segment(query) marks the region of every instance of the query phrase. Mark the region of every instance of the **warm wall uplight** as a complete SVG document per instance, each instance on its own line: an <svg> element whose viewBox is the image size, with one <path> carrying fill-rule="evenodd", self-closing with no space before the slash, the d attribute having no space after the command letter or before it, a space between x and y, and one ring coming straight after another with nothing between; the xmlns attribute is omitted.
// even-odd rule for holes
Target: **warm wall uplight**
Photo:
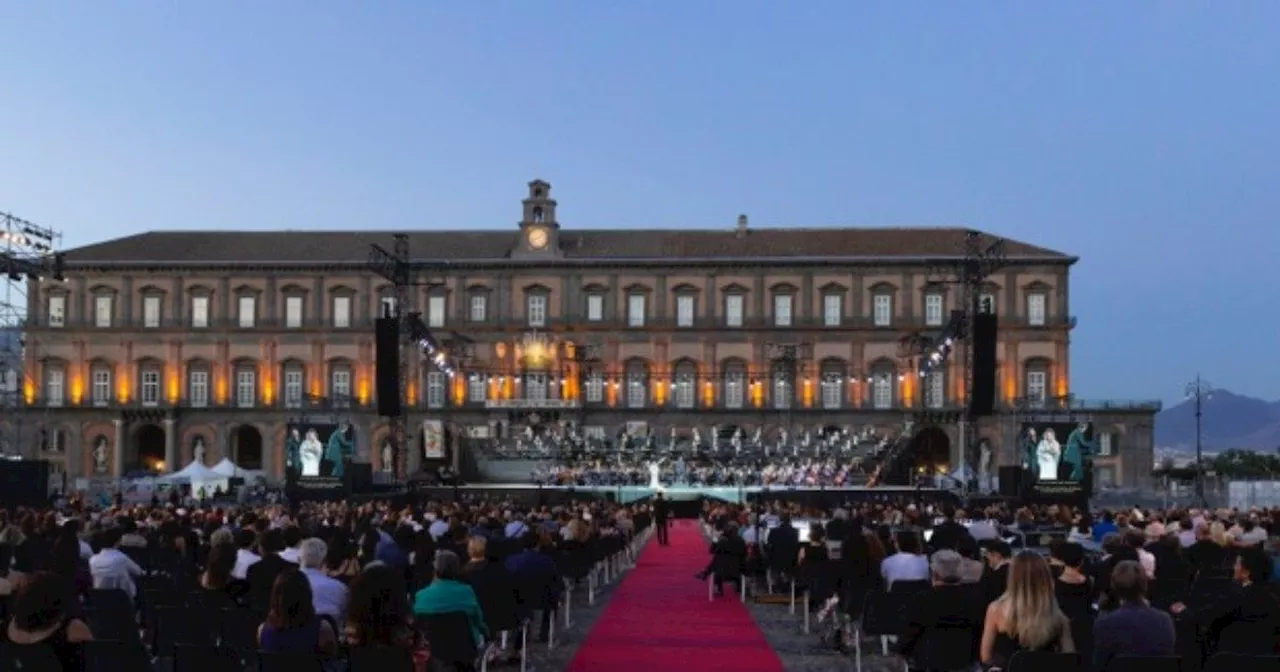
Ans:
<svg viewBox="0 0 1280 672"><path fill-rule="evenodd" d="M714 384L710 381L705 381L703 389L703 402L706 407L714 407L715 403L715 393Z"/></svg>
<svg viewBox="0 0 1280 672"><path fill-rule="evenodd" d="M124 372L124 367L121 365L117 383L117 401L122 404L128 404L132 396L132 390L130 386L130 378L128 374Z"/></svg>
<svg viewBox="0 0 1280 672"><path fill-rule="evenodd" d="M764 386L758 381L753 381L750 385L750 393L753 406L757 408L763 407L764 403Z"/></svg>
<svg viewBox="0 0 1280 672"><path fill-rule="evenodd" d="M24 401L28 405L34 405L36 401L36 390L34 382L30 378L24 379L23 388Z"/></svg>
<svg viewBox="0 0 1280 672"><path fill-rule="evenodd" d="M900 383L900 399L902 399L904 407L909 408L913 407L914 403L914 388L915 388L913 376L908 375L901 378Z"/></svg>
<svg viewBox="0 0 1280 672"><path fill-rule="evenodd" d="M415 406L417 403L417 386L415 382L409 381L406 386L406 403L410 406Z"/></svg>
<svg viewBox="0 0 1280 672"><path fill-rule="evenodd" d="M1007 403L1013 404L1017 398L1017 386L1015 378L1010 375L1006 375L1005 378L1004 385L1005 399ZM962 383L961 392L961 398L964 398L963 384Z"/></svg>
<svg viewBox="0 0 1280 672"><path fill-rule="evenodd" d="M805 408L812 408L814 403L815 391L813 382L811 378L807 377L803 380L802 395L802 403Z"/></svg>
<svg viewBox="0 0 1280 672"><path fill-rule="evenodd" d="M466 399L466 383L464 375L455 375L450 381L452 389L455 405L462 405Z"/></svg>
<svg viewBox="0 0 1280 672"><path fill-rule="evenodd" d="M181 395L180 384L180 378L175 366L171 366L166 383L166 398L170 404L178 404Z"/></svg>
<svg viewBox="0 0 1280 672"><path fill-rule="evenodd" d="M262 383L261 387L263 404L269 406L274 404L275 400L274 370L270 364L264 362L259 368L259 373Z"/></svg>
<svg viewBox="0 0 1280 672"><path fill-rule="evenodd" d="M616 407L617 405L619 393L619 386L616 381L612 381L606 384L606 390L607 402L610 407Z"/></svg>
<svg viewBox="0 0 1280 672"><path fill-rule="evenodd" d="M668 382L659 378L654 386L654 400L656 404L660 406L665 404L668 397L669 386Z"/></svg>
<svg viewBox="0 0 1280 672"><path fill-rule="evenodd" d="M1056 383L1056 395L1060 398L1066 398L1069 394L1069 383L1064 366L1060 365L1056 367L1055 375Z"/></svg>
<svg viewBox="0 0 1280 672"><path fill-rule="evenodd" d="M358 403L362 406L368 405L371 395L369 379L362 372L357 382L356 394Z"/></svg>
<svg viewBox="0 0 1280 672"><path fill-rule="evenodd" d="M228 398L228 383L226 373L220 373L217 375L216 388L216 400L219 405L226 405Z"/></svg>
<svg viewBox="0 0 1280 672"><path fill-rule="evenodd" d="M84 388L84 377L78 373L72 376L70 392L72 404L78 405L83 402Z"/></svg>

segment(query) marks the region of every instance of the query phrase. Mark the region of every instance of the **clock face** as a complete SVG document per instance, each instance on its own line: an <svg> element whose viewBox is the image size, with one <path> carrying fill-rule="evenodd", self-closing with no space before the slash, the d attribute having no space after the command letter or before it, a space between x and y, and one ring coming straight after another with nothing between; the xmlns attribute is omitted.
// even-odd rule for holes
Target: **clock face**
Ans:
<svg viewBox="0 0 1280 672"><path fill-rule="evenodd" d="M548 243L548 232L544 229L536 228L529 231L528 236L528 243L532 249L539 250L545 247Z"/></svg>

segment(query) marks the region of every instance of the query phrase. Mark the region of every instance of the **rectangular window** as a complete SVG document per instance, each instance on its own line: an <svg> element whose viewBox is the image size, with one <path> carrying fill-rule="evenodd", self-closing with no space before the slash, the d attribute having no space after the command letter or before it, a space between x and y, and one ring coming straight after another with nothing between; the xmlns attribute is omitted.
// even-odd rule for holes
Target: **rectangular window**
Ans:
<svg viewBox="0 0 1280 672"><path fill-rule="evenodd" d="M112 326L113 308L113 298L110 296L97 296L95 299L95 327L102 328L108 328Z"/></svg>
<svg viewBox="0 0 1280 672"><path fill-rule="evenodd" d="M343 406L344 407L349 405L352 397L352 383L351 370L344 368L336 368L331 373L331 381L330 396L335 405Z"/></svg>
<svg viewBox="0 0 1280 672"><path fill-rule="evenodd" d="M60 369L50 369L47 374L47 378L45 394L45 402L48 406L55 407L60 407L64 404L65 394L65 372Z"/></svg>
<svg viewBox="0 0 1280 672"><path fill-rule="evenodd" d="M255 406L257 401L256 394L256 376L254 371L250 369L243 369L236 372L236 403L238 407L245 408L251 408Z"/></svg>
<svg viewBox="0 0 1280 672"><path fill-rule="evenodd" d="M66 314L66 295L49 296L48 305L48 327L60 328L65 326Z"/></svg>
<svg viewBox="0 0 1280 672"><path fill-rule="evenodd" d="M677 296L677 327L688 328L694 326L695 306L695 297L686 295Z"/></svg>
<svg viewBox="0 0 1280 672"><path fill-rule="evenodd" d="M633 372L627 375L627 405L631 408L642 408L646 406L647 402L647 394L646 375L641 372Z"/></svg>
<svg viewBox="0 0 1280 672"><path fill-rule="evenodd" d="M602 374L594 372L588 375L586 382L586 402L591 403L602 403L604 400L604 386L605 382Z"/></svg>
<svg viewBox="0 0 1280 672"><path fill-rule="evenodd" d="M891 408L893 401L893 381L891 376L882 375L874 377L872 398L874 408L879 409L887 409Z"/></svg>
<svg viewBox="0 0 1280 672"><path fill-rule="evenodd" d="M485 376L478 374L472 374L468 380L468 397L470 402L477 403L482 403L486 401L487 397L487 380Z"/></svg>
<svg viewBox="0 0 1280 672"><path fill-rule="evenodd" d="M378 317L395 317L397 313L396 297L392 296L384 296L380 298Z"/></svg>
<svg viewBox="0 0 1280 672"><path fill-rule="evenodd" d="M696 392L696 380L693 374L685 373L677 375L675 387L675 401L678 408L686 409L693 408L695 404Z"/></svg>
<svg viewBox="0 0 1280 672"><path fill-rule="evenodd" d="M209 325L209 297L205 296L192 297L191 304L191 326L194 328L207 328Z"/></svg>
<svg viewBox="0 0 1280 672"><path fill-rule="evenodd" d="M238 300L238 323L240 328L254 328L256 319L256 301L255 297L249 296L241 296Z"/></svg>
<svg viewBox="0 0 1280 672"><path fill-rule="evenodd" d="M604 310L604 295L593 294L587 296L587 320L594 322L602 321Z"/></svg>
<svg viewBox="0 0 1280 672"><path fill-rule="evenodd" d="M628 296L628 326L633 327L641 327L645 326L646 316L646 297L641 294L633 294Z"/></svg>
<svg viewBox="0 0 1280 672"><path fill-rule="evenodd" d="M141 401L143 406L154 406L158 405L160 398L161 376L160 372L156 370L146 370L141 372L140 381L140 393Z"/></svg>
<svg viewBox="0 0 1280 672"><path fill-rule="evenodd" d="M298 408L302 406L304 383L304 371L298 368L290 368L285 370L284 375L284 400L286 408Z"/></svg>
<svg viewBox="0 0 1280 672"><path fill-rule="evenodd" d="M482 294L473 294L470 298L470 321L479 323L487 321L487 296Z"/></svg>
<svg viewBox="0 0 1280 672"><path fill-rule="evenodd" d="M208 406L209 392L208 372L204 371L192 371L189 375L189 380L188 401L190 406L199 408Z"/></svg>
<svg viewBox="0 0 1280 672"><path fill-rule="evenodd" d="M828 294L823 297L823 324L827 327L837 327L841 325L842 321L842 297L837 294Z"/></svg>
<svg viewBox="0 0 1280 672"><path fill-rule="evenodd" d="M1109 432L1104 432L1099 434L1098 441L1098 455L1105 457L1113 455L1113 435Z"/></svg>
<svg viewBox="0 0 1280 672"><path fill-rule="evenodd" d="M143 324L144 328L159 328L161 320L161 297L157 296L143 296Z"/></svg>
<svg viewBox="0 0 1280 672"><path fill-rule="evenodd" d="M547 298L545 295L535 294L527 297L527 313L528 325L531 327L545 327L547 315Z"/></svg>
<svg viewBox="0 0 1280 672"><path fill-rule="evenodd" d="M984 293L979 296L979 312L985 314L996 314L996 303L994 294Z"/></svg>
<svg viewBox="0 0 1280 672"><path fill-rule="evenodd" d="M792 385L786 374L775 374L773 381L773 404L775 409L783 409L790 408L792 403Z"/></svg>
<svg viewBox="0 0 1280 672"><path fill-rule="evenodd" d="M1037 293L1028 295L1027 310L1028 324L1032 326L1044 326L1046 322L1046 295Z"/></svg>
<svg viewBox="0 0 1280 672"><path fill-rule="evenodd" d="M548 382L547 375L543 373L527 373L524 377L523 385L524 397L527 401L534 402L543 402L547 400Z"/></svg>
<svg viewBox="0 0 1280 672"><path fill-rule="evenodd" d="M945 375L943 371L939 370L933 370L928 373L926 377L925 396L925 403L926 407L935 409L942 408L945 404Z"/></svg>
<svg viewBox="0 0 1280 672"><path fill-rule="evenodd" d="M725 374L724 385L724 407L732 409L739 409L743 407L745 398L745 377L743 373L739 372L730 372Z"/></svg>
<svg viewBox="0 0 1280 672"><path fill-rule="evenodd" d="M333 298L332 320L334 328L351 328L351 297L347 296L338 296Z"/></svg>
<svg viewBox="0 0 1280 672"><path fill-rule="evenodd" d="M943 326L943 296L939 294L930 294L925 296L925 322L926 326Z"/></svg>
<svg viewBox="0 0 1280 672"><path fill-rule="evenodd" d="M93 371L92 378L91 400L94 406L107 406L110 402L112 398L112 379L111 370L104 368L98 368Z"/></svg>
<svg viewBox="0 0 1280 672"><path fill-rule="evenodd" d="M744 296L740 294L727 295L725 301L725 324L729 327L742 327L744 320Z"/></svg>
<svg viewBox="0 0 1280 672"><path fill-rule="evenodd" d="M446 325L447 311L447 304L445 296L429 296L427 308L428 316L428 326L432 328L442 328Z"/></svg>
<svg viewBox="0 0 1280 672"><path fill-rule="evenodd" d="M1046 399L1047 392L1046 375L1045 371L1030 371L1027 373L1026 386L1026 396L1029 401L1036 404L1042 404Z"/></svg>
<svg viewBox="0 0 1280 672"><path fill-rule="evenodd" d="M774 323L776 327L788 327L792 326L793 318L792 312L793 302L793 297L790 295L776 295L774 298Z"/></svg>
<svg viewBox="0 0 1280 672"><path fill-rule="evenodd" d="M446 400L446 377L444 373L437 371L429 371L426 376L426 400L428 408L440 408L444 407Z"/></svg>
<svg viewBox="0 0 1280 672"><path fill-rule="evenodd" d="M842 373L836 372L828 372L823 374L821 391L822 407L829 410L842 408L844 400L844 377Z"/></svg>
<svg viewBox="0 0 1280 672"><path fill-rule="evenodd" d="M891 325L892 319L892 298L890 295L880 294L873 297L873 325L877 327L886 327Z"/></svg>
<svg viewBox="0 0 1280 672"><path fill-rule="evenodd" d="M304 302L302 296L288 296L285 300L285 328L298 328L302 327Z"/></svg>

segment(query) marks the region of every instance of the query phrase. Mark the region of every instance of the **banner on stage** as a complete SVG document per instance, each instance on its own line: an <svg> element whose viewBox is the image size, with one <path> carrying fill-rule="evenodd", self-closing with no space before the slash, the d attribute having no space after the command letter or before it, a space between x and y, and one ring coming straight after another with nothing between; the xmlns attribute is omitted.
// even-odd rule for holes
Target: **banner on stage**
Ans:
<svg viewBox="0 0 1280 672"><path fill-rule="evenodd" d="M422 424L423 455L425 459L445 459L445 440L442 421L438 419L426 419Z"/></svg>
<svg viewBox="0 0 1280 672"><path fill-rule="evenodd" d="M572 400L556 399L545 399L541 400L527 399L506 399L504 400L489 400L485 402L487 409L494 410L568 410L578 408L578 402Z"/></svg>

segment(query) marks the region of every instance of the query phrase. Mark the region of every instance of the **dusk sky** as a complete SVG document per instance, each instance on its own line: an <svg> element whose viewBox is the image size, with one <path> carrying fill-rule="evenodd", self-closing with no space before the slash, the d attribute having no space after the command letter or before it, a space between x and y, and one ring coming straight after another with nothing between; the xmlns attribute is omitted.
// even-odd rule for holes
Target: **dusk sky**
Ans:
<svg viewBox="0 0 1280 672"><path fill-rule="evenodd" d="M0 0L0 209L62 231L68 247L154 229L344 229L515 228L527 180L551 181L564 227L731 228L741 212L756 226L969 226L1081 256L1072 274L1072 390L1080 397L1181 399L1183 385L1199 372L1219 387L1268 399L1280 399L1280 309L1280 3L1267 0L1225 2L912 3L703 1L459 2L71 2Z"/></svg>

